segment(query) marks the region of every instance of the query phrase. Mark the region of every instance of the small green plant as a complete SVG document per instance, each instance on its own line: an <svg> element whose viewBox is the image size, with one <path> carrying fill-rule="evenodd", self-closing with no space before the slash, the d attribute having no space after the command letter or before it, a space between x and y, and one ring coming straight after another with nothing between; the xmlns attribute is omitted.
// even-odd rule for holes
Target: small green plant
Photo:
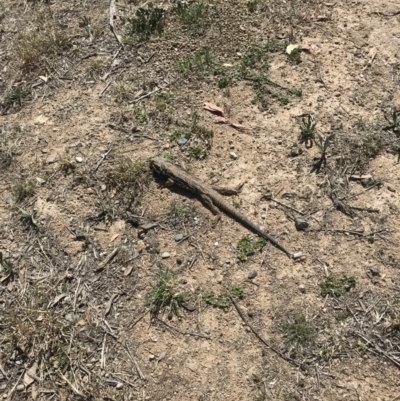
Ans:
<svg viewBox="0 0 400 401"><path fill-rule="evenodd" d="M35 189L33 181L29 179L21 178L23 179L20 179L16 180L13 186L12 191L15 198L16 202L21 202L25 199L33 195L34 193L34 189Z"/></svg>
<svg viewBox="0 0 400 401"><path fill-rule="evenodd" d="M183 58L178 61L177 68L182 75L187 76L190 72L195 71L198 73L200 73L211 69L214 64L214 57L210 47L206 47L201 50L197 52L192 56L188 56Z"/></svg>
<svg viewBox="0 0 400 401"><path fill-rule="evenodd" d="M174 159L173 155L170 153L164 153L162 157L167 160L169 161L173 161Z"/></svg>
<svg viewBox="0 0 400 401"><path fill-rule="evenodd" d="M207 153L206 152L202 147L196 146L192 146L194 147L190 147L188 152L189 156L194 158L197 159L203 159L205 158Z"/></svg>
<svg viewBox="0 0 400 401"><path fill-rule="evenodd" d="M54 62L55 58L67 50L72 46L72 42L68 36L64 32L60 26L55 26L45 25L40 30L22 33L17 37L16 46L16 52L22 64L23 69L26 71L32 71L36 69L46 67L46 68Z"/></svg>
<svg viewBox="0 0 400 401"><path fill-rule="evenodd" d="M347 275L343 275L339 277L328 276L321 286L321 296L325 297L328 295L333 295L339 297L344 293L355 287L356 282L354 277L348 277Z"/></svg>
<svg viewBox="0 0 400 401"><path fill-rule="evenodd" d="M189 140L191 138L192 134L192 133L187 131L181 130L176 130L169 136L170 141L176 141L182 138Z"/></svg>
<svg viewBox="0 0 400 401"><path fill-rule="evenodd" d="M112 205L106 204L102 202L98 204L95 217L95 220L99 221L103 221L106 223L108 223L114 220L114 208Z"/></svg>
<svg viewBox="0 0 400 401"><path fill-rule="evenodd" d="M90 17L83 16L79 21L79 27L84 29L85 35L86 37L90 38L92 37L91 26L91 21Z"/></svg>
<svg viewBox="0 0 400 401"><path fill-rule="evenodd" d="M145 112L137 111L135 114L136 119L141 123L144 123L148 121L148 114Z"/></svg>
<svg viewBox="0 0 400 401"><path fill-rule="evenodd" d="M0 134L0 169L5 169L11 166L15 156L17 155L17 151L15 147L9 143L8 139L5 134Z"/></svg>
<svg viewBox="0 0 400 401"><path fill-rule="evenodd" d="M314 139L316 144L319 149L321 154L320 159L316 162L311 171L312 172L316 171L318 174L323 164L325 167L326 165L326 153L329 146L330 146L331 140L333 137L332 135L328 137L324 137L319 134L317 134L317 139Z"/></svg>
<svg viewBox="0 0 400 401"><path fill-rule="evenodd" d="M182 204L177 202L174 200L172 200L168 206L167 208L167 212L166 214L168 218L178 217L178 216L182 215L185 211L185 205Z"/></svg>
<svg viewBox="0 0 400 401"><path fill-rule="evenodd" d="M302 50L301 47L295 47L288 55L288 57L291 63L296 65L301 63L301 54Z"/></svg>
<svg viewBox="0 0 400 401"><path fill-rule="evenodd" d="M13 273L13 267L12 263L4 259L2 252L0 252L0 265L1 269L4 274L9 275Z"/></svg>
<svg viewBox="0 0 400 401"><path fill-rule="evenodd" d="M224 89L230 86L232 81L233 80L229 77L225 76L221 78L220 78L218 82L218 85L219 89Z"/></svg>
<svg viewBox="0 0 400 401"><path fill-rule="evenodd" d="M76 164L74 160L70 158L62 158L60 162L60 170L66 175L67 175L75 171L76 167Z"/></svg>
<svg viewBox="0 0 400 401"><path fill-rule="evenodd" d="M367 126L367 125L366 121L361 118L359 118L356 122L355 124L356 128L362 131L366 130Z"/></svg>
<svg viewBox="0 0 400 401"><path fill-rule="evenodd" d="M258 2L257 0L252 0L247 3L247 8L250 13L254 13L257 10Z"/></svg>
<svg viewBox="0 0 400 401"><path fill-rule="evenodd" d="M237 248L239 252L238 257L238 259L242 262L243 262L247 261L248 257L254 254L259 250L263 248L266 244L266 240L263 238L258 238L257 240L253 241L251 240L249 236L245 235L239 241L237 245Z"/></svg>
<svg viewBox="0 0 400 401"><path fill-rule="evenodd" d="M31 93L21 85L18 85L10 90L10 92L5 96L4 101L0 104L2 110L6 111L12 108L21 107L23 106L23 102L31 99Z"/></svg>
<svg viewBox="0 0 400 401"><path fill-rule="evenodd" d="M300 126L300 143L304 143L307 148L311 148L313 144L315 139L315 133L316 123L313 122L313 119L311 115L308 115L306 120L303 116Z"/></svg>
<svg viewBox="0 0 400 401"><path fill-rule="evenodd" d="M391 130L395 133L397 137L400 137L400 110L393 110L391 115L389 116L385 115L385 118L389 125L386 129L390 129Z"/></svg>
<svg viewBox="0 0 400 401"><path fill-rule="evenodd" d="M175 12L178 16L182 24L190 30L194 32L199 32L203 30L206 26L206 18L208 15L208 5L202 2L197 1L190 3L186 1L182 0L178 0L175 7Z"/></svg>
<svg viewBox="0 0 400 401"><path fill-rule="evenodd" d="M284 331L287 342L297 347L298 346L313 342L315 338L315 331L313 327L307 320L304 314L298 314L289 322L284 326Z"/></svg>
<svg viewBox="0 0 400 401"><path fill-rule="evenodd" d="M226 292L222 292L218 294L212 291L208 292L205 296L205 301L209 304L216 307L223 308L228 308L231 304L230 300L230 296L233 298L242 298L244 292L242 287L238 285L234 285L230 291L230 295Z"/></svg>
<svg viewBox="0 0 400 401"><path fill-rule="evenodd" d="M373 134L370 134L363 140L362 145L362 151L365 156L369 158L373 158L377 156L382 149L383 149L384 145L381 138L375 133L371 133Z"/></svg>
<svg viewBox="0 0 400 401"><path fill-rule="evenodd" d="M146 163L141 162L128 158L124 159L108 173L106 179L108 186L116 190L121 196L123 201L128 202L128 208L132 206L140 203L140 199L145 189L148 185L150 180L150 172Z"/></svg>
<svg viewBox="0 0 400 401"><path fill-rule="evenodd" d="M156 316L163 310L167 310L170 315L174 314L178 315L183 303L185 299L185 295L177 290L176 277L174 273L167 269L163 268L158 271L156 282L153 284L149 299L151 315Z"/></svg>
<svg viewBox="0 0 400 401"><path fill-rule="evenodd" d="M36 213L34 212L29 212L19 207L18 208L21 214L20 217L21 221L25 223L28 226L35 227L33 228L38 228L37 222L36 219Z"/></svg>
<svg viewBox="0 0 400 401"><path fill-rule="evenodd" d="M143 8L139 8L136 12L135 17L129 20L130 24L130 35L138 35L142 39L148 39L152 35L156 34L160 36L163 34L165 25L165 11L161 8L153 7L150 2L147 9Z"/></svg>

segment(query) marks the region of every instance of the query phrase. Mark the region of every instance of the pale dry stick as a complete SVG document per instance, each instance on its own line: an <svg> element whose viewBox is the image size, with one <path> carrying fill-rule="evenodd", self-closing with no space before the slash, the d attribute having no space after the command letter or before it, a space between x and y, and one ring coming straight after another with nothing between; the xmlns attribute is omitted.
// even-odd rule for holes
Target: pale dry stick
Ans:
<svg viewBox="0 0 400 401"><path fill-rule="evenodd" d="M131 361L134 365L141 380L146 380L146 378L142 372L137 362L133 356L132 355L126 343L124 345L127 352L128 356L129 357Z"/></svg>
<svg viewBox="0 0 400 401"><path fill-rule="evenodd" d="M344 200L348 201L352 199L353 199L377 186L382 184L382 182L378 181L372 185L364 190L347 198L347 197L342 198L339 200Z"/></svg>
<svg viewBox="0 0 400 401"><path fill-rule="evenodd" d="M270 200L284 207L296 212L297 213L301 215L305 215L305 213L298 210L277 200L271 197L266 197L267 200Z"/></svg>
<svg viewBox="0 0 400 401"><path fill-rule="evenodd" d="M97 164L93 171L94 172L96 172L100 166L101 164L112 150L112 146L107 152L103 154L100 160Z"/></svg>
<svg viewBox="0 0 400 401"><path fill-rule="evenodd" d="M58 375L69 385L73 392L77 394L78 396L82 397L84 396L67 378L63 375L61 371L57 371ZM73 373L72 369L71 370Z"/></svg>
<svg viewBox="0 0 400 401"><path fill-rule="evenodd" d="M101 361L100 359L101 365L101 369L105 370L105 349L107 334L104 334L103 345L102 343L101 357Z"/></svg>
<svg viewBox="0 0 400 401"><path fill-rule="evenodd" d="M113 373L111 374L115 379L120 380L124 382L133 388L135 388L135 385L134 385L130 382L128 380L124 379L123 378L118 376L118 375L122 375L122 373L116 372L118 373Z"/></svg>
<svg viewBox="0 0 400 401"><path fill-rule="evenodd" d="M229 297L232 303L235 307L239 315L243 321L250 329L253 333L266 347L270 349L277 355L286 361L298 367L301 367L302 365L301 363L288 357L287 357L283 354L277 349L270 345L267 341L263 339L247 320L245 318L242 312L235 301L231 295L229 295Z"/></svg>
<svg viewBox="0 0 400 401"><path fill-rule="evenodd" d="M1 363L0 364L0 370L5 378L8 380L9 380L9 378L6 373Z"/></svg>
<svg viewBox="0 0 400 401"><path fill-rule="evenodd" d="M180 334L183 335L189 335L194 337L198 337L208 339L211 337L203 335L195 333L187 332L180 331L180 330L176 328L171 326L159 318L157 317L155 317L158 321L162 323L168 328L171 330L175 331Z"/></svg>
<svg viewBox="0 0 400 401"><path fill-rule="evenodd" d="M354 332L354 334L355 334L362 339L369 345L373 346L374 348L367 347L367 351L368 350L374 354L377 355L381 355L385 357L396 366L399 368L400 368L400 362L389 355L383 351L378 348L374 343L369 340L359 332Z"/></svg>
<svg viewBox="0 0 400 401"><path fill-rule="evenodd" d="M367 314L379 303L382 298L383 297L379 297L377 301L370 306L366 311L365 314Z"/></svg>
<svg viewBox="0 0 400 401"><path fill-rule="evenodd" d="M7 396L6 400L9 401L12 399L13 394L15 391L20 381L26 370L24 369L16 382L12 388L9 392Z"/></svg>
<svg viewBox="0 0 400 401"><path fill-rule="evenodd" d="M101 272L105 267L116 255L118 253L119 247L116 247L103 261L99 264L95 271L97 272Z"/></svg>
<svg viewBox="0 0 400 401"><path fill-rule="evenodd" d="M110 29L113 34L115 38L122 48L124 48L124 46L116 32L114 26L114 18L116 11L116 7L115 0L111 0L110 3L110 16L109 23Z"/></svg>
<svg viewBox="0 0 400 401"><path fill-rule="evenodd" d="M77 300L78 292L80 288L81 277L80 279L79 277L78 281L77 288L76 288L74 296L73 309L74 313L76 310L76 304Z"/></svg>
<svg viewBox="0 0 400 401"><path fill-rule="evenodd" d="M135 100L128 102L131 104L135 104L144 99L159 91L165 88L159 87L154 90L146 94L139 97L140 98L134 99Z"/></svg>
<svg viewBox="0 0 400 401"><path fill-rule="evenodd" d="M107 85L103 88L99 94L99 97L102 97L105 92L109 87L113 81L111 80L110 80Z"/></svg>

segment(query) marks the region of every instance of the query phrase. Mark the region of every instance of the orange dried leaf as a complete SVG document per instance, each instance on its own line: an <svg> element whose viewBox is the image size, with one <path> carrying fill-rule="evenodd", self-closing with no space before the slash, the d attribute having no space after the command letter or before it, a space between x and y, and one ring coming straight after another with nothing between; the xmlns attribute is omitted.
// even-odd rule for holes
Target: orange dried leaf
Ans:
<svg viewBox="0 0 400 401"><path fill-rule="evenodd" d="M223 116L224 116L224 112L223 109L213 104L209 103L205 102L207 103L204 103L203 108L211 112L219 114Z"/></svg>

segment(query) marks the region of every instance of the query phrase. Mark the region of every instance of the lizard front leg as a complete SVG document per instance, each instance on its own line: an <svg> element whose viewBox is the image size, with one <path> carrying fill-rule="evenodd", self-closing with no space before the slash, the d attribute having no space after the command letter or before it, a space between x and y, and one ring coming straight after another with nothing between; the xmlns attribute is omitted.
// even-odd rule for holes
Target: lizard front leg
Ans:
<svg viewBox="0 0 400 401"><path fill-rule="evenodd" d="M213 204L212 199L208 196L204 194L202 194L201 197L202 200L212 212L215 216L214 220L212 225L214 226L219 222L221 218L221 214L218 208Z"/></svg>

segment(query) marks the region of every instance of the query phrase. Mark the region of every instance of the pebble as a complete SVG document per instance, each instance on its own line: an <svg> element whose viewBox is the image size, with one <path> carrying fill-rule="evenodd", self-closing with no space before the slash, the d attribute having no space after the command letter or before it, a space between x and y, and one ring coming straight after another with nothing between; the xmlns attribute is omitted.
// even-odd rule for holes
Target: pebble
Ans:
<svg viewBox="0 0 400 401"><path fill-rule="evenodd" d="M46 182L45 180L39 177L36 177L36 182L37 180L38 184L42 185L43 184Z"/></svg>
<svg viewBox="0 0 400 401"><path fill-rule="evenodd" d="M305 221L301 219L295 219L295 226L297 230L304 230L308 228L309 228L309 224Z"/></svg>
<svg viewBox="0 0 400 401"><path fill-rule="evenodd" d="M250 280L255 278L257 275L258 274L257 271L253 270L251 271L250 271L248 275L248 279L250 279Z"/></svg>
<svg viewBox="0 0 400 401"><path fill-rule="evenodd" d="M83 162L83 158L78 156L77 158L76 156L76 160L78 163L82 163Z"/></svg>
<svg viewBox="0 0 400 401"><path fill-rule="evenodd" d="M178 145L182 146L186 144L189 141L185 138L184 137L180 138L176 141Z"/></svg>
<svg viewBox="0 0 400 401"><path fill-rule="evenodd" d="M165 252L161 255L162 259L166 259L170 257L170 253L166 252Z"/></svg>
<svg viewBox="0 0 400 401"><path fill-rule="evenodd" d="M184 237L184 234L177 234L175 237L175 241L177 242L181 241Z"/></svg>
<svg viewBox="0 0 400 401"><path fill-rule="evenodd" d="M22 391L26 388L25 387L23 384L19 384L16 388L17 391Z"/></svg>
<svg viewBox="0 0 400 401"><path fill-rule="evenodd" d="M371 266L370 268L370 272L371 272L373 276L380 276L380 270L378 266Z"/></svg>
<svg viewBox="0 0 400 401"><path fill-rule="evenodd" d="M229 154L231 159L235 160L239 157L235 154L237 153L231 152Z"/></svg>
<svg viewBox="0 0 400 401"><path fill-rule="evenodd" d="M122 389L123 387L123 383L119 383L116 385L116 389Z"/></svg>
<svg viewBox="0 0 400 401"><path fill-rule="evenodd" d="M300 292L305 293L306 291L305 287L302 283L300 286L299 284L299 288Z"/></svg>
<svg viewBox="0 0 400 401"><path fill-rule="evenodd" d="M175 226L179 224L179 219L176 217L172 217L170 220L170 224L173 226Z"/></svg>

